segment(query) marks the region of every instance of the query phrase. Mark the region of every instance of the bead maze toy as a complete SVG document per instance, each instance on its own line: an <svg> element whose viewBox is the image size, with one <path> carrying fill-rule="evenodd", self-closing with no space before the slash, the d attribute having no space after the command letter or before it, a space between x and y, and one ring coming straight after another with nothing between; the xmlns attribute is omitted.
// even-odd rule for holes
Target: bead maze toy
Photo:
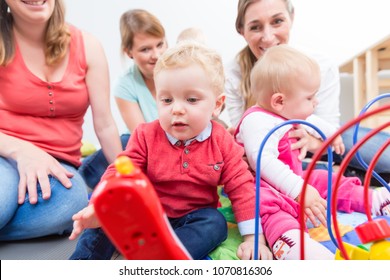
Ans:
<svg viewBox="0 0 390 280"><path fill-rule="evenodd" d="M358 153L358 149L375 134L387 127L390 126L390 121L373 130L357 143L357 132L360 121L386 110L390 110L390 105L383 106L369 112L365 112L376 101L386 97L390 97L390 94L383 94L367 104L358 117L345 124L333 135L327 139L323 133L316 127L306 121L298 120L288 120L278 125L267 134L260 146L257 161L256 170L260 170L261 156L263 150L266 142L275 131L286 125L299 124L303 124L311 127L317 131L324 141L320 149L314 154L310 163L307 169L301 196L301 201L304 201L309 178L315 167L316 163L327 148L328 156L328 172L327 225L333 225L336 237L333 234L331 227L328 227L329 236L337 248L335 256L335 260L343 260L354 259L367 260L390 259L390 241L386 240L390 237L390 227L388 223L385 219L379 219L373 220L370 211L370 207L366 207L367 222L356 227L356 231L362 244L358 246L351 245L342 241L337 221L337 214L336 210L337 202L337 191L340 180L349 162L356 153L358 160L367 171L364 183L365 193L364 201L368 206L368 191L370 180L372 175L389 190L389 185L377 174L373 171L376 163L383 152L390 144L390 139L383 144L374 157L369 166L362 160ZM330 145L335 138L355 124L354 147L345 157L341 165L337 176L334 182L332 182L332 152ZM254 257L258 260L258 238L260 206L260 181L261 175L258 171L256 174L256 195L255 238ZM301 259L305 260L304 243L305 219L303 206L300 210L299 220L301 225L300 247Z"/></svg>
<svg viewBox="0 0 390 280"><path fill-rule="evenodd" d="M337 221L336 204L337 206L337 192L340 179L352 157L357 153L359 148L373 136L377 133L390 125L390 121L372 130L366 135L358 141L356 136L354 136L354 147L348 152L340 166L337 177L333 183L333 189L331 195L331 204L327 205L331 210L332 224L334 227L336 238L335 244L338 249L335 256L337 260L347 260L351 259L358 260L376 260L380 259L385 260L390 260L390 242L385 239L390 238L390 227L388 223L385 219L379 219L373 220L370 211L371 207L366 207L366 213L368 221L356 227L356 232L362 244L358 246L351 245L342 241ZM382 106L366 113L366 109L374 102L384 96L380 96L376 99L369 103L359 116L344 125L332 136L325 140L321 148L317 151L313 157L313 161L308 166L308 174L305 179L302 194L302 201L304 197L309 175L314 168L316 162L324 151L326 147L328 147L335 137L356 124L355 135L357 134L357 125L364 119L370 117L383 111L390 109L390 105ZM368 198L368 190L371 176L372 176L374 167L380 156L390 144L390 140L387 140L378 151L369 166L362 164L362 160L360 157L360 162L367 170L364 182L365 194L364 199L365 205L369 205ZM303 231L301 237L301 259L304 259L304 250ZM301 208L300 218L301 226L302 231L304 227L303 208ZM389 190L388 185L377 173L376 178ZM330 226L328 229L331 233Z"/></svg>
<svg viewBox="0 0 390 280"><path fill-rule="evenodd" d="M390 97L390 93L385 93L380 95L368 102L363 108L359 114L360 115L362 115L367 112L368 109L375 103L385 98L389 98ZM372 176L376 178L380 183L390 191L390 187L388 183L378 174L374 171L373 170L372 175ZM357 122L355 126L353 137L353 144L356 145L358 141L358 132L360 124L360 122ZM357 150L356 155L356 157L361 165L366 169L370 168L369 167L365 161L364 163L364 161L360 154L359 150ZM368 177L371 177L371 173L370 176Z"/></svg>
<svg viewBox="0 0 390 280"><path fill-rule="evenodd" d="M96 214L104 231L125 259L140 260L182 260L191 259L191 257L178 238L171 227L157 195L152 185L144 173L136 166L132 164L130 158L122 156L115 161L116 175L104 181L100 182L92 196L91 201L94 206Z"/></svg>
<svg viewBox="0 0 390 280"><path fill-rule="evenodd" d="M304 120L293 119L285 121L271 129L267 134L260 145L257 159L256 164L256 170L257 170L255 179L256 189L255 226L255 232L254 259L257 260L259 256L258 255L258 242L259 230L260 208L260 198L261 164L261 157L266 143L272 134L279 129L287 125L291 125L302 124L308 126L312 128L320 135L322 139L326 139L326 137L321 130L314 125ZM332 151L329 145L324 147L328 149L328 194L332 192L331 188L331 184L329 184L332 180L332 164L333 160ZM303 225L301 232L301 239L303 239L304 226L305 222L301 220L301 225ZM327 211L327 222L329 225L330 209L328 206ZM331 231L330 236L333 241L335 239ZM327 202L330 203L330 197L329 195ZM304 197L302 194L302 201L304 201ZM302 192L304 195L304 188ZM305 180L305 186L307 183ZM303 217L303 214L300 215Z"/></svg>

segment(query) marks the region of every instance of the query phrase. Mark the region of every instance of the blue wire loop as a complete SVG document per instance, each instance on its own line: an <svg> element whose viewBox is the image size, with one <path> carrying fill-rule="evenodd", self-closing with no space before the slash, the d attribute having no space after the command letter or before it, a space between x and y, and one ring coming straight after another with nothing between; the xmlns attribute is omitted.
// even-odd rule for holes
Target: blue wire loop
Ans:
<svg viewBox="0 0 390 280"><path fill-rule="evenodd" d="M308 126L312 128L320 134L321 138L325 141L326 137L321 130L312 124L306 121L293 119L293 120L284 121L280 124L276 126L271 130L267 134L260 145L257 159L256 168L256 196L255 219L255 227L254 258L256 261L259 257L258 255L259 229L260 207L260 190L261 168L260 170L261 162L261 156L265 145L271 135L277 130L286 125L301 124ZM327 215L327 224L331 225L331 213L330 209L332 193L332 170L333 156L331 147L327 147L328 157L328 180ZM329 226L328 231L331 239L336 246L338 244L331 230L331 227Z"/></svg>
<svg viewBox="0 0 390 280"><path fill-rule="evenodd" d="M379 95L366 104L361 111L359 115L359 116L363 114L376 102L384 98L386 98L390 97L390 93L386 93ZM385 187L390 191L390 187L389 185L377 172L373 171L372 175ZM357 144L358 138L358 133L360 122L358 122L355 126L353 137L353 145ZM368 166L361 156L358 150L356 153L356 157L359 162L362 166L364 168L367 170Z"/></svg>

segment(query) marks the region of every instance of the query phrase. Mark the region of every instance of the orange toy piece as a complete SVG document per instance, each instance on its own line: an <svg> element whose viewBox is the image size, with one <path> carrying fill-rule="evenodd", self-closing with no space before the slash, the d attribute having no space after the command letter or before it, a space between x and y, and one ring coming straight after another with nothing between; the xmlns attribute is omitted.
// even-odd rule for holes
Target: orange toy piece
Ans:
<svg viewBox="0 0 390 280"><path fill-rule="evenodd" d="M115 164L117 171L116 175L100 183L97 187L91 201L94 205L95 211L98 218L104 231L119 251L126 259L141 260L178 260L191 259L191 257L177 237L170 225L159 199L152 185L146 176L138 167L134 166L128 157L123 156L116 159Z"/></svg>

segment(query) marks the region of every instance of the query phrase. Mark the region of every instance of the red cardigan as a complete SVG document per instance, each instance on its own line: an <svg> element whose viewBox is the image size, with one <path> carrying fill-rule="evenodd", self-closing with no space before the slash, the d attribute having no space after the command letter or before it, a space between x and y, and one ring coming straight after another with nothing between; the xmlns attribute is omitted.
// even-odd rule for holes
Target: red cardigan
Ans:
<svg viewBox="0 0 390 280"><path fill-rule="evenodd" d="M233 210L237 222L254 219L255 205L254 179L248 168L247 164L243 159L244 149L235 143L234 139L220 124L213 122L212 132L209 138L202 142L194 141L187 146L179 145L172 145L160 125L158 120L143 124L137 127L131 137L125 151L120 154L128 156L148 177L155 189L169 218L180 217L200 208L211 207L217 207L218 200L217 185L224 185L224 189L232 203ZM115 174L115 166L111 164L101 179L104 180Z"/></svg>

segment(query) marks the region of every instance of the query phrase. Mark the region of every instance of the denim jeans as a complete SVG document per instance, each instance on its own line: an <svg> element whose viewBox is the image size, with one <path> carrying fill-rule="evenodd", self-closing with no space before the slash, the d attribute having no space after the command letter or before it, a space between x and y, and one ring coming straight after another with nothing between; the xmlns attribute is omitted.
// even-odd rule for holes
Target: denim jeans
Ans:
<svg viewBox="0 0 390 280"><path fill-rule="evenodd" d="M112 256L116 249L112 243L101 228L95 228L91 229L85 229L79 239L76 246L75 250L69 259L72 260L110 260Z"/></svg>
<svg viewBox="0 0 390 280"><path fill-rule="evenodd" d="M375 154L380 148L389 138L390 134L386 132L380 132L368 140L358 151L360 155L364 162L365 162L368 166ZM353 136L355 127L346 130L342 135L343 141L346 149L345 154L341 156L333 153L333 160L336 164L340 165L345 156L354 146L353 141ZM375 167L375 172L382 174L390 174L390 147L385 150L385 151L381 156ZM355 152L355 156L351 160L348 165L348 167L354 169L365 172L366 170L360 163L357 158ZM357 141L358 141L371 131L371 129L364 127L359 127ZM319 169L327 169L327 164L321 163L317 163L316 168ZM325 155L320 158L321 161L327 161L327 155ZM307 164L303 162L303 169L307 169ZM311 158L314 154L308 153L307 156Z"/></svg>
<svg viewBox="0 0 390 280"><path fill-rule="evenodd" d="M73 223L72 216L88 204L87 188L77 169L70 165L61 163L66 169L75 175L70 179L73 186L69 189L65 188L56 178L50 176L51 196L49 200L43 200L39 184L38 185L38 202L33 205L29 203L27 193L24 203L20 205L18 203L18 191L19 175L15 161L1 157L0 159L0 241L17 240L27 239L51 235L61 235L71 232Z"/></svg>
<svg viewBox="0 0 390 280"><path fill-rule="evenodd" d="M358 151L361 157L368 166L374 156L383 144L385 142L390 138L390 134L386 132L380 132L375 135L366 142ZM375 167L375 171L378 173L390 173L390 147L385 149L385 152L381 156ZM346 155L353 147L353 136L355 127L352 127L343 133L342 136L346 149ZM359 162L355 155L350 162L349 166L356 169L365 171L366 170ZM371 129L364 127L359 127L357 141L364 137Z"/></svg>
<svg viewBox="0 0 390 280"><path fill-rule="evenodd" d="M176 234L183 244L194 260L204 259L207 255L224 241L227 237L227 223L225 218L217 209L211 208L204 208L192 212L180 218L170 219L170 222Z"/></svg>
<svg viewBox="0 0 390 280"><path fill-rule="evenodd" d="M211 208L204 208L192 212L180 218L169 219L170 223L176 234L193 259L204 259L207 255L227 238L227 224L225 218L217 209ZM102 229L86 229L79 238L76 248L70 259L97 260L107 260L111 258L115 250L114 246L104 233Z"/></svg>
<svg viewBox="0 0 390 280"><path fill-rule="evenodd" d="M83 160L82 164L79 169L79 172L84 179L86 183L89 188L94 189L99 182L102 176L106 170L109 164L104 155L103 151L100 149L91 155L87 157ZM130 137L130 134L122 134L121 137L121 141L123 150L124 150Z"/></svg>

